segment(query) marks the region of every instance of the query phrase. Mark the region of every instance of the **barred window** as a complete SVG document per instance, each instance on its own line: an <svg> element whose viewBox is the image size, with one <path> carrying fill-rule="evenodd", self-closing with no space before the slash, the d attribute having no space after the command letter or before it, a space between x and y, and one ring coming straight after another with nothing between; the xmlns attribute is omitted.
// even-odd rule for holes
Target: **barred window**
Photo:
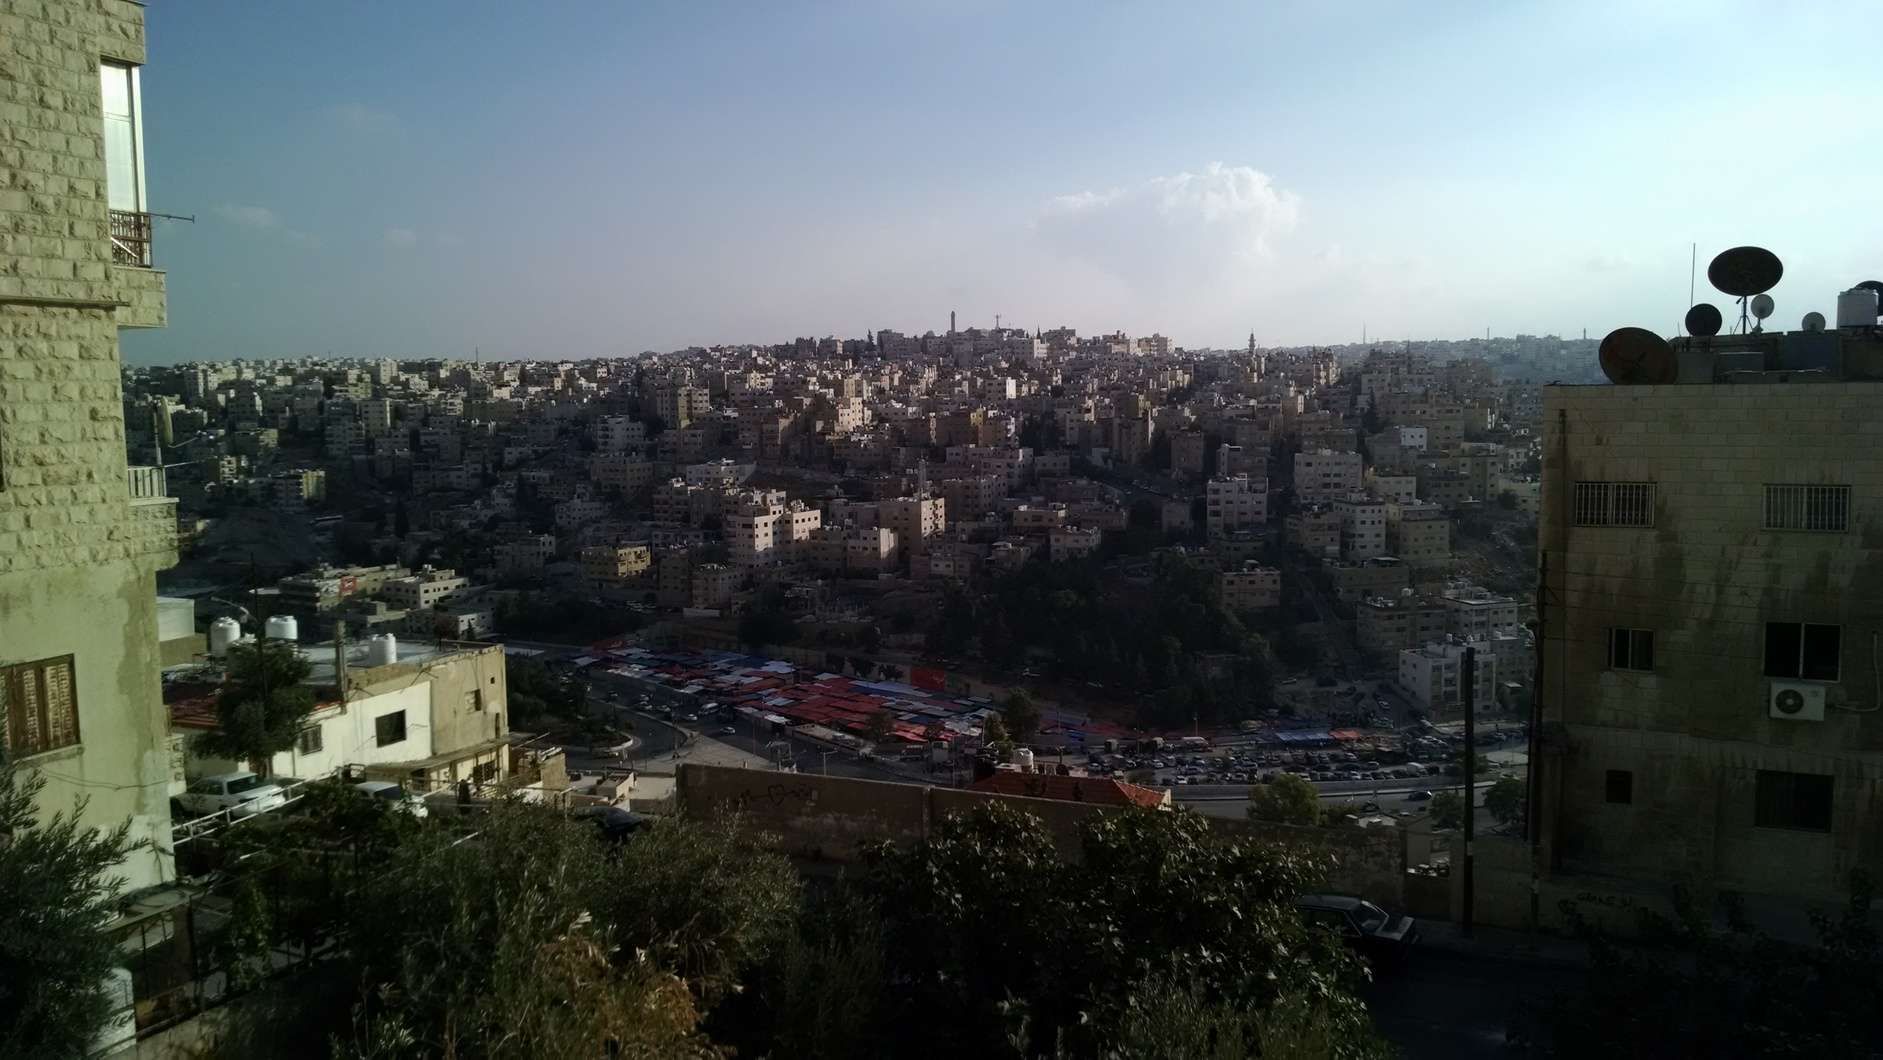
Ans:
<svg viewBox="0 0 1883 1060"><path fill-rule="evenodd" d="M1642 482L1576 482L1574 490L1573 517L1576 526L1652 527L1654 515L1655 484Z"/></svg>
<svg viewBox="0 0 1883 1060"><path fill-rule="evenodd" d="M1843 532L1847 530L1850 505L1850 485L1767 484L1764 488L1764 529L1819 532Z"/></svg>
<svg viewBox="0 0 1883 1060"><path fill-rule="evenodd" d="M77 744L79 740L78 720L72 655L0 668L0 750L9 758L21 758Z"/></svg>

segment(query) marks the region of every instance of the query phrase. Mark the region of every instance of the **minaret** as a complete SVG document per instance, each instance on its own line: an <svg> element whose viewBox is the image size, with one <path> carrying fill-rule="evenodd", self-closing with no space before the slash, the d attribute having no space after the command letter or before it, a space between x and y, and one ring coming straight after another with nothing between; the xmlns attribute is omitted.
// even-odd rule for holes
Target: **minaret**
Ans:
<svg viewBox="0 0 1883 1060"><path fill-rule="evenodd" d="M956 315L955 311L951 310L950 315L950 323L949 332L951 336L956 333Z"/></svg>

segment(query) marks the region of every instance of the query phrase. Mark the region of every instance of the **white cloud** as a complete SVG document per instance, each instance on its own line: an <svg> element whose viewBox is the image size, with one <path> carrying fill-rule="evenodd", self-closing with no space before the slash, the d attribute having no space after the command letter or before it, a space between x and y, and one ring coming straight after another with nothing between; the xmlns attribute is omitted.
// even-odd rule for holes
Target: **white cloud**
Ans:
<svg viewBox="0 0 1883 1060"><path fill-rule="evenodd" d="M1276 186L1268 175L1251 167L1212 163L1201 171L1156 177L1133 186L1063 195L1048 201L1035 223L1035 231L1049 249L1100 268L1140 291L1168 291L1236 280L1272 261L1276 239L1294 230L1300 215L1300 196Z"/></svg>
<svg viewBox="0 0 1883 1060"><path fill-rule="evenodd" d="M383 236L385 245L390 249L404 250L413 248L418 244L419 236L414 230L400 227L386 229Z"/></svg>
<svg viewBox="0 0 1883 1060"><path fill-rule="evenodd" d="M241 227L260 230L273 229L279 226L279 219L273 211L265 207L253 205L221 204L214 208L215 214L224 220Z"/></svg>

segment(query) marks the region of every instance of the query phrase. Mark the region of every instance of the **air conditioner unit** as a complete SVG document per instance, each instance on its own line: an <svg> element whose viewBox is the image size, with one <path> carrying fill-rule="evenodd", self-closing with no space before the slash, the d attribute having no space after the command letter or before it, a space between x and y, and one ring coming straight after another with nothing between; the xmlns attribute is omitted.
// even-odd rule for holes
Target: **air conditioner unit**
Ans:
<svg viewBox="0 0 1883 1060"><path fill-rule="evenodd" d="M1769 716L1775 719L1795 721L1824 721L1825 687L1817 684L1785 681L1773 681L1769 691Z"/></svg>

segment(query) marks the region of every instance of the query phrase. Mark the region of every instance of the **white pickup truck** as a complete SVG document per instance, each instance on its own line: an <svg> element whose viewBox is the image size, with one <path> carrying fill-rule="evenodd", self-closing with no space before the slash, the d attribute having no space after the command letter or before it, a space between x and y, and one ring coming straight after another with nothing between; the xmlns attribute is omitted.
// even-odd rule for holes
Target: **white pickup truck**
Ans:
<svg viewBox="0 0 1883 1060"><path fill-rule="evenodd" d="M251 772L239 771L199 779L191 783L183 794L177 796L177 803L185 810L196 815L207 815L227 810L235 817L245 817L279 808L286 804L286 796L281 788Z"/></svg>

